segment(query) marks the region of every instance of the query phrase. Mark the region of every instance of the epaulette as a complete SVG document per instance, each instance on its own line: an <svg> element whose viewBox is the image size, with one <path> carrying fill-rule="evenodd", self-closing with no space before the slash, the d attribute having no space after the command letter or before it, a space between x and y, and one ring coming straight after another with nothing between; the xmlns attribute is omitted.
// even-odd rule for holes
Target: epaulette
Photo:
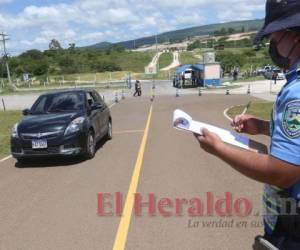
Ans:
<svg viewBox="0 0 300 250"><path fill-rule="evenodd" d="M299 66L296 70L296 71L297 76L298 74L297 79L300 79L300 68Z"/></svg>

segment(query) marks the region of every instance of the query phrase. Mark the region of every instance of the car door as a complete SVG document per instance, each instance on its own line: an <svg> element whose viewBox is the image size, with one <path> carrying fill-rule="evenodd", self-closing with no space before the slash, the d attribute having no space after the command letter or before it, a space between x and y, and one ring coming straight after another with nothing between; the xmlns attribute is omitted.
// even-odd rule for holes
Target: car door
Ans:
<svg viewBox="0 0 300 250"><path fill-rule="evenodd" d="M97 102L98 103L101 105L100 113L101 113L99 117L100 121L99 120L100 125L101 137L105 136L107 132L108 128L109 116L109 110L107 106L103 100L100 96L96 91L93 91L93 95Z"/></svg>
<svg viewBox="0 0 300 250"><path fill-rule="evenodd" d="M97 102L95 98L92 94L92 92L87 92L86 95L87 100L87 104L89 111L89 115L91 124L93 127L95 131L95 137L96 139L100 137L101 135L101 130L100 117L101 113L99 109L92 109L93 105Z"/></svg>

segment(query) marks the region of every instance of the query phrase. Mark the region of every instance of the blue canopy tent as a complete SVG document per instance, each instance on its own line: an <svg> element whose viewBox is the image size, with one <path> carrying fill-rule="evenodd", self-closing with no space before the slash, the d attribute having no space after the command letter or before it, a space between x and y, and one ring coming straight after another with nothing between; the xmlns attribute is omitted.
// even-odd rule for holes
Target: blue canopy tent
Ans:
<svg viewBox="0 0 300 250"><path fill-rule="evenodd" d="M174 87L187 87L185 86L190 85L193 87L203 86L203 78L204 66L200 64L193 65L189 64L185 64L187 65L182 65L177 68L176 71L176 76L173 82ZM191 74L187 74L187 70L188 71L191 70ZM187 75L190 75L190 77L186 78Z"/></svg>
<svg viewBox="0 0 300 250"><path fill-rule="evenodd" d="M193 65L189 64L185 64L187 65L182 65L177 68L176 70L176 74L180 74L184 72L188 69L190 68L195 70L196 71L202 71L203 73L204 69L204 66L200 64Z"/></svg>

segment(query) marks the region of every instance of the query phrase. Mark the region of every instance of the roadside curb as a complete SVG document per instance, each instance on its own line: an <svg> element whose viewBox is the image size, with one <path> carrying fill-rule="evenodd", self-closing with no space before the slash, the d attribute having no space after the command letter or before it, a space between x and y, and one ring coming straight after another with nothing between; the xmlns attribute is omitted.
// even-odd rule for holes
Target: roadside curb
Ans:
<svg viewBox="0 0 300 250"><path fill-rule="evenodd" d="M109 107L111 109L114 105L115 107L116 103L112 103Z"/></svg>
<svg viewBox="0 0 300 250"><path fill-rule="evenodd" d="M0 163L1 163L12 158L12 155L10 155L2 159L0 159Z"/></svg>
<svg viewBox="0 0 300 250"><path fill-rule="evenodd" d="M225 118L231 122L234 120L228 115L228 111L232 109L233 108L237 107L241 107L245 105L234 105L236 106L232 106L224 110L223 114Z"/></svg>
<svg viewBox="0 0 300 250"><path fill-rule="evenodd" d="M232 106L224 110L223 114L226 119L232 122L233 120L230 116L229 118L228 112L229 110L235 107L238 107L236 106Z"/></svg>

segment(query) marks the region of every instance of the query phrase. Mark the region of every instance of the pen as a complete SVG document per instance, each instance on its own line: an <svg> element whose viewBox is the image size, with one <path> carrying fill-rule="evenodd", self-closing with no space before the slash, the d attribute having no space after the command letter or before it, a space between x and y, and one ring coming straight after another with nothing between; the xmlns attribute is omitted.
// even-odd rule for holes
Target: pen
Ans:
<svg viewBox="0 0 300 250"><path fill-rule="evenodd" d="M251 105L251 100L247 105L243 111L240 115L245 115L249 109Z"/></svg>

